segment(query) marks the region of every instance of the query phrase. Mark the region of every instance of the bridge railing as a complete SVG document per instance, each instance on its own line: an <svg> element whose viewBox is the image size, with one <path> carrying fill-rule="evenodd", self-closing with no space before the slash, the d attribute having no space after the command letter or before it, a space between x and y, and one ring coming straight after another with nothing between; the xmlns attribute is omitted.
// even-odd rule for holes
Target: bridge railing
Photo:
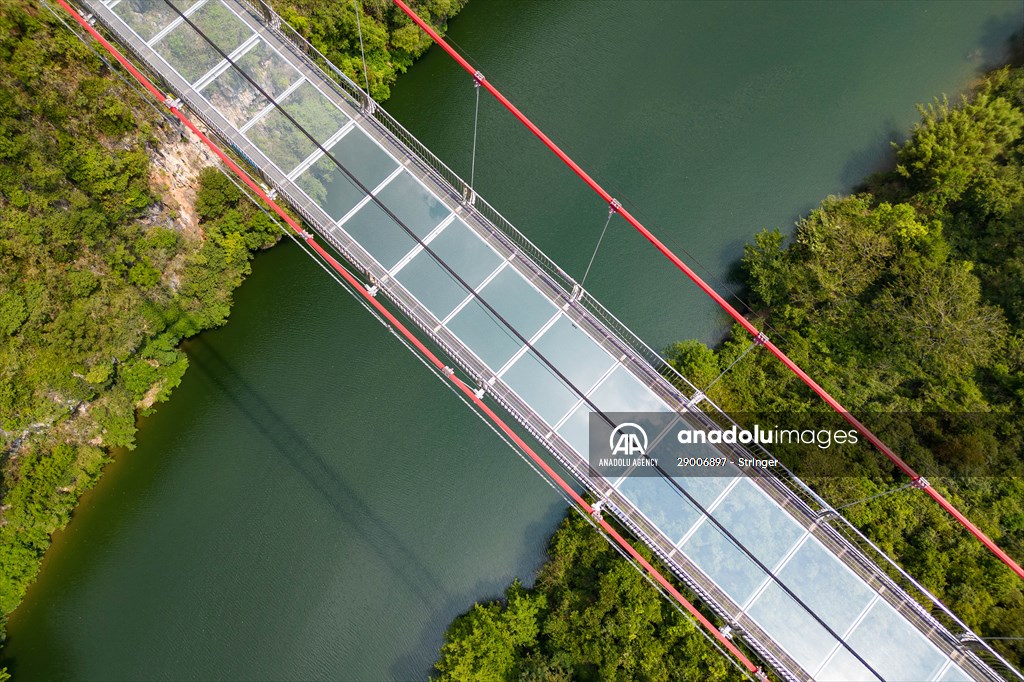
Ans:
<svg viewBox="0 0 1024 682"><path fill-rule="evenodd" d="M941 634L951 648L980 661L1007 680L1024 680L1024 675L987 642L979 638L967 624L954 613L937 597L896 563L891 557L868 538L847 519L833 511L822 516L823 527L859 551L853 554L864 571L869 571L885 583L887 588L912 596L914 600L906 603L924 622L931 625Z"/></svg>

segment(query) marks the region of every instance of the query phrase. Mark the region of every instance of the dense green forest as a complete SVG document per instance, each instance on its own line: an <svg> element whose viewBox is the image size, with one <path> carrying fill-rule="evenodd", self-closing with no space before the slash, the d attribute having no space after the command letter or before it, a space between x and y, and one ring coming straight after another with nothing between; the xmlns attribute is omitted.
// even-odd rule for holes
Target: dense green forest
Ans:
<svg viewBox="0 0 1024 682"><path fill-rule="evenodd" d="M187 357L176 347L181 339L226 322L233 292L249 271L251 255L281 237L277 227L215 168L198 169L203 160L197 144L112 74L95 54L39 6L22 0L1 0L0 5L0 183L0 643L5 618L20 602L55 531L66 524L80 495L94 484L114 448L133 448L136 414L167 398L187 369ZM427 47L406 20L369 2L364 28L375 93L386 96L388 83ZM353 7L291 0L285 13L318 43L330 42L330 53L354 75L358 51ZM174 174L159 171L168 149L194 174L194 197L177 192ZM430 0L414 5L442 24L465 0Z"/></svg>
<svg viewBox="0 0 1024 682"><path fill-rule="evenodd" d="M480 681L520 680L556 682L571 680L699 680L703 682L741 678L738 672L707 642L697 628L677 610L583 518L571 511L549 543L548 560L539 572L533 589L526 589L517 580L508 589L503 600L475 606L450 624L437 666L441 680Z"/></svg>
<svg viewBox="0 0 1024 682"><path fill-rule="evenodd" d="M342 2L324 2L320 0L283 0L273 3L278 12L301 33L322 53L362 87L364 83L358 28L362 32L370 94L379 101L386 99L397 76L405 71L431 44L429 37L419 30L394 3L377 0L360 0L362 12L357 23L355 3L350 0ZM448 19L454 16L468 0L418 0L410 3L419 15L434 25L443 29Z"/></svg>
<svg viewBox="0 0 1024 682"><path fill-rule="evenodd" d="M777 230L764 231L746 248L739 269L751 317L801 366L814 368L814 378L869 425L1014 557L1024 561L1024 152L1024 67L992 71L961 101L938 100L920 109L921 118L907 141L896 149L896 168L871 178L853 196L828 198L798 223L790 240ZM641 607L631 624L644 628L645 642L611 637L600 650L574 649L559 658L560 634L571 630L580 638L600 627L597 614L584 629L566 602L599 609L611 593L635 603L658 596L651 587L637 582L643 598L620 586L604 587L603 571L620 576L630 570L624 560L611 554L602 562L574 554L564 527L558 533L534 591L513 584L505 600L475 607L451 624L437 667L445 679L473 679L482 670L496 679L532 679L535 662L565 679L590 679L607 670L607 677L665 679L667 674L622 666L639 664L638 656L673 640ZM904 490L845 508L845 515L984 637L1024 638L1024 584L924 494ZM770 355L760 350L748 354L707 392L724 410L772 423L781 415L825 423L822 402ZM777 453L836 506L902 487L907 482L882 455L863 446L842 458L790 448ZM748 349L752 340L738 325L717 349L689 340L668 348L669 360L697 386L707 386ZM992 643L1018 665L1024 658L1022 641L1002 640ZM586 524L574 524L572 543L604 542ZM514 623L520 635L499 634L502 618ZM568 576L569 584L554 589L551 576ZM707 662L700 641L691 649ZM703 669L689 677L703 679L713 674Z"/></svg>

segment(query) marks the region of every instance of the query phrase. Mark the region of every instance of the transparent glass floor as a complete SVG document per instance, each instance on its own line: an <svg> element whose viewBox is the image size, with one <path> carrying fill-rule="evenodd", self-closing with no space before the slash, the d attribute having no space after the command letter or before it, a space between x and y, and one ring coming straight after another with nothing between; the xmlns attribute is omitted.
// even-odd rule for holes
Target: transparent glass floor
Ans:
<svg viewBox="0 0 1024 682"><path fill-rule="evenodd" d="M422 180L407 158L396 158L355 109L322 91L298 57L257 32L257 21L233 0L174 0L92 0L149 50L165 69L190 84L189 101L203 103L223 118L240 140L248 142L322 212L327 231L350 238L433 316L436 326L451 333L586 461L590 411L671 413L673 409L535 285L519 257L511 259ZM820 680L872 680L865 663L888 680L968 680L964 672L756 484L743 477L624 477L612 482L619 493L811 675Z"/></svg>

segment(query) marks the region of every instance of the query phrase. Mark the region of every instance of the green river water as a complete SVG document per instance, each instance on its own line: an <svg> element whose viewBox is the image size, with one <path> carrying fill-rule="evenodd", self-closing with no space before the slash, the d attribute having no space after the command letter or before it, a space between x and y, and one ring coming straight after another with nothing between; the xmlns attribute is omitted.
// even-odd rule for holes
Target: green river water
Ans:
<svg viewBox="0 0 1024 682"><path fill-rule="evenodd" d="M192 366L171 400L141 422L137 450L119 456L55 542L36 584L10 622L8 643L0 657L19 680L204 679L413 679L427 676L448 622L476 600L495 597L514 576L529 578L543 559L545 541L564 511L563 501L385 330L289 242L258 257L225 327L186 343ZM450 35L515 102L611 190L712 279L724 278L747 240L764 226L785 228L827 194L843 192L889 159L888 140L903 138L916 118L914 106L944 92L956 93L999 55L1008 35L1024 23L1021 0L964 2L730 3L651 1L474 0L450 25ZM485 197L571 273L580 276L606 217L606 208L493 101L484 97L475 184ZM656 349L684 337L720 338L726 320L636 234L613 221L587 286ZM400 79L387 108L456 170L468 176L473 107L472 80L435 49Z"/></svg>

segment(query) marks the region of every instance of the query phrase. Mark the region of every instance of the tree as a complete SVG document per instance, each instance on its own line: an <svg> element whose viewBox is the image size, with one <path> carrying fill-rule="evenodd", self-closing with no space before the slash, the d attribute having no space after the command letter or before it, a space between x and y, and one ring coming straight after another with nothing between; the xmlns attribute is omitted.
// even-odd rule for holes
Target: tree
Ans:
<svg viewBox="0 0 1024 682"><path fill-rule="evenodd" d="M995 307L981 302L980 282L972 273L972 264L960 261L932 271L917 270L905 273L885 289L876 300L870 322L881 332L878 336L886 353L899 353L931 372L947 375L972 373L975 368L988 362L1004 343L1008 329L1001 311Z"/></svg>
<svg viewBox="0 0 1024 682"><path fill-rule="evenodd" d="M455 620L449 628L436 667L444 680L724 680L733 677L727 663L677 610L673 609L630 563L620 556L596 530L571 511L549 543L548 560L539 571L535 587L528 591L517 580L510 586L503 601L479 604Z"/></svg>

